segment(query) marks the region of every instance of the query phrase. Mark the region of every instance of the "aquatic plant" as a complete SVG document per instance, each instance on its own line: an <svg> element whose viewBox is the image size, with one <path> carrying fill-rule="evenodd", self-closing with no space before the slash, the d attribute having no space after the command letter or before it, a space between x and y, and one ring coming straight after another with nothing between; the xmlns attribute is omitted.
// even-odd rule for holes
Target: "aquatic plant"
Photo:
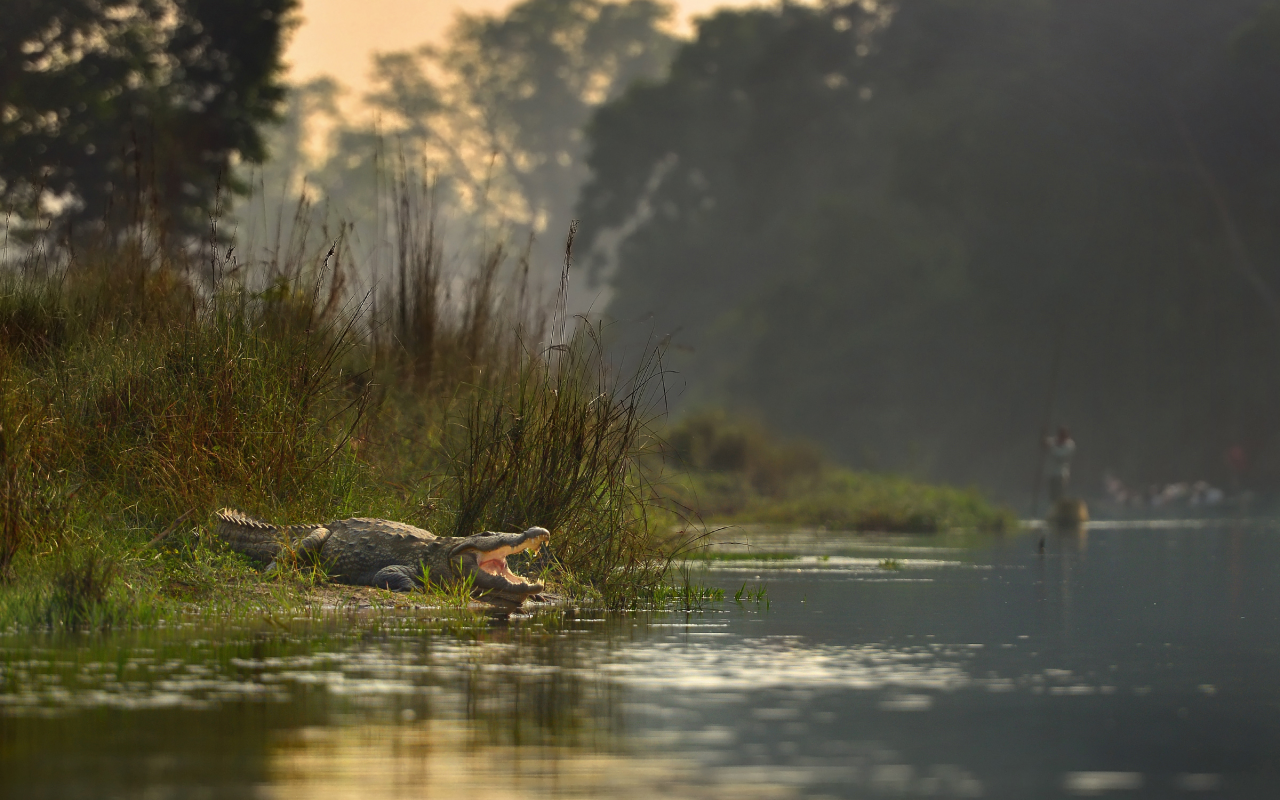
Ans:
<svg viewBox="0 0 1280 800"><path fill-rule="evenodd" d="M654 607L683 611L694 611L703 610L708 603L723 601L725 597L724 590L717 587L711 587L687 581L677 584L659 584L652 588L650 600Z"/></svg>
<svg viewBox="0 0 1280 800"><path fill-rule="evenodd" d="M726 592L721 588L704 585L694 580L686 562L676 570L676 580L659 582L650 587L645 598L646 603L654 608L684 611L694 611L703 610L708 603L724 601Z"/></svg>
<svg viewBox="0 0 1280 800"><path fill-rule="evenodd" d="M758 604L763 603L768 604L767 590L767 586L763 583L751 589L747 589L747 585L744 581L742 587L735 593L734 600L740 604L744 600Z"/></svg>

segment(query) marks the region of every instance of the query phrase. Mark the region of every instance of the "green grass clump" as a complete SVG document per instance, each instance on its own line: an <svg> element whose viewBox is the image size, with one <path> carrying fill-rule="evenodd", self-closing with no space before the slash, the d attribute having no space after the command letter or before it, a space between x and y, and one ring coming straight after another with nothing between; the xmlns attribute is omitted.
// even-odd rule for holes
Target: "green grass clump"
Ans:
<svg viewBox="0 0 1280 800"><path fill-rule="evenodd" d="M1011 512L991 504L976 490L930 485L897 476L852 471L829 462L812 443L780 441L757 423L731 418L721 412L701 413L685 419L668 434L671 452L689 470L663 488L669 498L696 511L707 523L759 523L863 531L904 532L937 532L960 528L993 531L1007 530L1017 522Z"/></svg>
<svg viewBox="0 0 1280 800"><path fill-rule="evenodd" d="M722 588L703 585L693 580L687 570L681 570L677 581L671 583L661 582L653 585L646 594L645 599L653 608L666 610L687 611L700 611L705 609L709 603L725 601L725 593Z"/></svg>
<svg viewBox="0 0 1280 800"><path fill-rule="evenodd" d="M443 440L450 465L444 491L457 498L453 533L460 536L479 529L520 530L536 524L554 531L550 549L556 564L610 598L639 598L647 588L660 582L671 560L662 554L669 542L656 536L640 457L652 446L649 413L659 390L660 364L655 357L620 379L607 368L601 328L583 323L544 360L528 353L521 358L512 380L475 391L463 406L458 423Z"/></svg>
<svg viewBox="0 0 1280 800"><path fill-rule="evenodd" d="M750 589L745 582L735 594L734 598L735 602L742 604L744 600L758 605L763 603L767 608L770 603L767 592L767 587L764 583L751 588Z"/></svg>
<svg viewBox="0 0 1280 800"><path fill-rule="evenodd" d="M83 555L70 557L68 561L55 569L47 591L37 594L22 611L18 621L26 627L45 627L54 629L93 630L115 627L124 624L144 624L158 619L160 610L156 604L135 596L121 577L119 564L90 550Z"/></svg>
<svg viewBox="0 0 1280 800"><path fill-rule="evenodd" d="M469 574L462 580L454 583L442 584L433 583L429 570L425 566L420 574L419 579L423 585L422 594L429 598L428 602L446 607L463 608L468 608L473 600L475 589L475 575Z"/></svg>
<svg viewBox="0 0 1280 800"><path fill-rule="evenodd" d="M287 307L292 299L255 297L244 291L220 292L199 300L166 265L133 271L123 251L117 261L71 262L57 274L8 274L0 284L0 584L0 626L105 627L141 623L180 609L185 602L214 598L247 575L209 539L204 524L211 509L224 502L305 514L332 505L349 493L355 465L342 446L352 426L361 419L363 397L344 391L342 361L352 349L339 317L309 319ZM9 336L15 325L30 326L39 336ZM150 544L159 533L167 538L160 548Z"/></svg>

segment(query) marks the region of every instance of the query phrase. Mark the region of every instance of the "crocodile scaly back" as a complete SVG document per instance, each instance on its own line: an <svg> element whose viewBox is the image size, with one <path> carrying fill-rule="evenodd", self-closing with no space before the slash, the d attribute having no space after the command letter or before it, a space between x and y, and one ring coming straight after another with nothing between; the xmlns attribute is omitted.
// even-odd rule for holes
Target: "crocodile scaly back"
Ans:
<svg viewBox="0 0 1280 800"><path fill-rule="evenodd" d="M271 524L250 516L236 509L225 508L216 512L217 523L215 533L234 550L263 561L273 561L281 549L283 542L290 541L317 526L280 526Z"/></svg>

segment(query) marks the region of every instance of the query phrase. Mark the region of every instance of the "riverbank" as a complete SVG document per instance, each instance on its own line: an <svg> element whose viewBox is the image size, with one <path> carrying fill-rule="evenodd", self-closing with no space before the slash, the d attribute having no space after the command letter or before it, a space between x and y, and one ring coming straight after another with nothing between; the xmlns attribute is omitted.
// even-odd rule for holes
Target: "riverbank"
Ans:
<svg viewBox="0 0 1280 800"><path fill-rule="evenodd" d="M275 523L313 523L353 516L393 518L446 536L543 526L555 531L547 559L512 558L515 572L543 579L562 594L611 607L633 606L662 583L672 556L688 542L666 535L674 521L652 498L640 460L650 445L660 354L654 350L624 376L607 371L599 326L564 319L563 303L541 304L525 281L527 266L495 249L474 267L452 275L439 261L440 243L405 230L396 280L363 290L340 242L312 251L302 243L259 263L245 263L226 246L187 257L142 238L60 249L34 249L0 279L0 628L144 624L192 608L213 609L321 604L326 575L311 566L264 575L213 537L212 513L228 505Z"/></svg>
<svg viewBox="0 0 1280 800"><path fill-rule="evenodd" d="M886 530L937 530L953 526L994 527L1001 517L975 495L842 470L819 459L812 470L786 452L763 459L748 447L749 469L690 468L661 443L661 349L621 371L605 355L600 326L563 319L563 303L537 304L523 279L528 270L495 252L464 276L449 276L434 261L437 244L407 242L392 289L360 292L339 244L313 253L300 248L275 261L244 265L220 248L203 263L128 241L78 251L35 251L0 282L0 628L143 626L193 609L232 614L334 605L324 571L310 565L263 574L213 536L212 513L230 505L272 522L289 524L364 516L399 520L446 536L543 526L553 531L549 557L534 564L521 555L510 566L573 601L615 608L651 604L664 596L671 562L698 545L704 522L743 521ZM467 598L442 593L409 601L379 590L362 590L370 603L467 605ZM669 432L676 449L688 445L687 426Z"/></svg>
<svg viewBox="0 0 1280 800"><path fill-rule="evenodd" d="M693 510L706 524L766 524L835 530L910 533L932 533L958 529L997 532L1015 529L1018 523L1013 513L990 502L977 490L927 484L900 476L855 471L832 463L813 442L782 439L749 418L737 418L716 410L690 415L666 433L670 455L683 469L662 487L665 494L681 506Z"/></svg>

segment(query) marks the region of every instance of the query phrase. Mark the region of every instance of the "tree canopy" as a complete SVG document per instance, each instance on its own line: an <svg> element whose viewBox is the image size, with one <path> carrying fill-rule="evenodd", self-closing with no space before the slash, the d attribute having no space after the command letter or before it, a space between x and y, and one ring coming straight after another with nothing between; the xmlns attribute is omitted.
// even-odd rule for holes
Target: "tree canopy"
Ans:
<svg viewBox="0 0 1280 800"><path fill-rule="evenodd" d="M1280 306L1280 230L1274 225L1280 201L1280 6L1259 0L1135 0L1121 4L1102 0L903 0L896 4L852 3L722 12L702 22L661 83L635 87L597 113L590 127L590 179L578 207L597 278L613 286L610 314L624 321L647 317L695 350L676 365L689 385L686 403L727 403L754 410L784 428L818 438L851 463L985 485L1015 497L1028 494L1056 350L1063 365L1053 415L1071 425L1081 443L1079 474L1088 486L1109 469L1132 482L1204 478L1228 481L1222 453L1235 444L1248 449L1255 483L1280 477Z"/></svg>
<svg viewBox="0 0 1280 800"><path fill-rule="evenodd" d="M580 186L586 178L584 128L597 106L615 98L634 82L658 78L668 63L677 43L669 28L671 5L653 0L523 0L500 14L462 12L441 44L376 54L371 63L371 89L362 99L366 116L343 119L334 100L341 88L328 80L294 88L288 121L272 138L274 155L260 176L266 192L299 192L304 179L311 194L361 229L378 220L381 188L391 173L402 169L433 182L437 211L446 218L454 248L468 235L458 229L499 230L518 242L538 234L533 261L552 280L558 276L564 238ZM329 131L318 159L306 159L301 141L319 127ZM267 199L267 217L280 201Z"/></svg>
<svg viewBox="0 0 1280 800"><path fill-rule="evenodd" d="M0 202L29 221L44 214L62 222L114 226L131 223L128 205L146 203L165 218L162 225L179 235L202 228L219 190L236 191L231 168L240 161L260 161L265 155L261 127L276 118L285 91L280 79L282 38L297 0L9 0L0 29Z"/></svg>

